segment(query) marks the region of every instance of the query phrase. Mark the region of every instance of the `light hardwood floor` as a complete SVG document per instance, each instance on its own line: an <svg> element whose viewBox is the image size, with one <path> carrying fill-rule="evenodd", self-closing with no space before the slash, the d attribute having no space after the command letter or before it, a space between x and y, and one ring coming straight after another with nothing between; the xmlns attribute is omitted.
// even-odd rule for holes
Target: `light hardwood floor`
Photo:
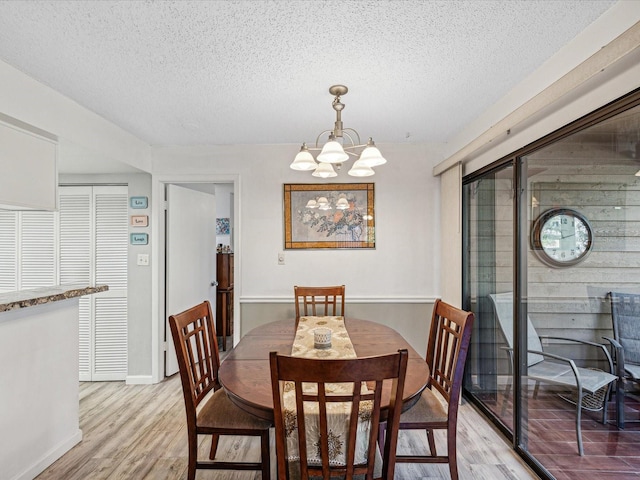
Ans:
<svg viewBox="0 0 640 480"><path fill-rule="evenodd" d="M85 480L118 479L179 480L186 478L187 453L186 423L179 375L175 375L160 384L128 386L121 382L80 383L80 424L84 440L37 477L38 480ZM475 479L498 480L505 479L522 480L538 478L515 454L506 442L476 411L471 405L465 402L460 408L458 434L458 455L460 479ZM426 480L449 479L448 467L444 465L404 465L397 465L395 478L405 480ZM259 459L259 444L241 437L221 438L219 456L251 457ZM200 480L260 480L260 472L198 471L196 478ZM426 437L420 432L401 433L399 449L407 451L426 447ZM202 449L203 459L208 450L209 440L202 436ZM272 440L272 467L275 466L274 449ZM273 467L272 478L276 479Z"/></svg>

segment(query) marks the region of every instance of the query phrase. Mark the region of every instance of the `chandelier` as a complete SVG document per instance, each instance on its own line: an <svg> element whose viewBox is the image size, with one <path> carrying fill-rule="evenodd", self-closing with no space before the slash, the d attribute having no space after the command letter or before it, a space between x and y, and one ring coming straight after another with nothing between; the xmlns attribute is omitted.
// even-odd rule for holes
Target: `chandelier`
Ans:
<svg viewBox="0 0 640 480"><path fill-rule="evenodd" d="M348 173L350 176L363 177L374 175L373 167L386 163L386 159L381 154L370 137L366 144L362 144L358 132L350 128L343 128L341 113L345 106L339 99L349 91L345 85L334 85L329 88L329 92L335 97L332 103L332 107L336 112L336 119L333 130L326 130L320 133L316 139L315 147L308 147L305 142L289 167L295 170L306 171L313 171L312 176L323 178L328 178L337 176L334 166L339 170L344 162L350 159L350 155L357 158ZM321 137L328 133L328 140L321 148L318 143ZM311 151L321 151L314 160Z"/></svg>

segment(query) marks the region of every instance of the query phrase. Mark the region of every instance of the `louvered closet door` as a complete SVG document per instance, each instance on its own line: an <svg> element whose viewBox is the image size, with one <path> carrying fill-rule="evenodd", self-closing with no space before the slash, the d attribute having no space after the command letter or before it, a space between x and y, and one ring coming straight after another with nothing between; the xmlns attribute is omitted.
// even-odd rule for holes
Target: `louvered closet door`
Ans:
<svg viewBox="0 0 640 480"><path fill-rule="evenodd" d="M60 283L77 283L90 284L93 280L93 237L92 233L94 221L92 203L92 187L61 187L59 191ZM93 295L80 297L79 304L79 372L80 380L87 381L92 380L92 355L93 333L92 329Z"/></svg>
<svg viewBox="0 0 640 480"><path fill-rule="evenodd" d="M127 186L96 186L92 187L60 187L60 275L62 283L86 282L109 285L109 291L80 298L80 333L79 346L80 380L86 381L113 380L124 380L127 374L127 271L128 221Z"/></svg>
<svg viewBox="0 0 640 480"><path fill-rule="evenodd" d="M19 290L51 286L58 283L57 240L56 229L57 214L53 212L43 212L27 211L23 212L3 211L0 214L0 292L11 292Z"/></svg>
<svg viewBox="0 0 640 480"><path fill-rule="evenodd" d="M0 273L0 292L10 292L18 290L18 286L17 275L18 271L17 228L17 213L9 211L0 211Z"/></svg>
<svg viewBox="0 0 640 480"><path fill-rule="evenodd" d="M53 212L26 211L22 212L2 211L0 215L0 292L11 292L26 289L51 286L58 284L58 268L57 255L58 251L57 224L57 213Z"/></svg>
<svg viewBox="0 0 640 480"><path fill-rule="evenodd" d="M109 291L95 297L94 350L94 363L93 380L125 380L127 373L127 279L128 247L128 214L127 187L94 187L95 223L95 284L109 284Z"/></svg>
<svg viewBox="0 0 640 480"><path fill-rule="evenodd" d="M19 290L49 286L57 284L57 239L55 233L55 212L23 212L18 218L19 242L19 273L18 280Z"/></svg>

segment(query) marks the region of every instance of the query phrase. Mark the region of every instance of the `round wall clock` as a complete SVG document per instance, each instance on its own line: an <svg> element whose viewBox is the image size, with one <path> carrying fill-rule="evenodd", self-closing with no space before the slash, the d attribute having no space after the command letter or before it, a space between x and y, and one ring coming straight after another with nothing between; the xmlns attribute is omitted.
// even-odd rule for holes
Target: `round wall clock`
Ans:
<svg viewBox="0 0 640 480"><path fill-rule="evenodd" d="M593 232L585 216L574 210L562 208L555 208L547 211L540 215L534 223L531 233L531 239L533 251L546 264L555 267L564 267L576 265L587 257L593 245Z"/></svg>

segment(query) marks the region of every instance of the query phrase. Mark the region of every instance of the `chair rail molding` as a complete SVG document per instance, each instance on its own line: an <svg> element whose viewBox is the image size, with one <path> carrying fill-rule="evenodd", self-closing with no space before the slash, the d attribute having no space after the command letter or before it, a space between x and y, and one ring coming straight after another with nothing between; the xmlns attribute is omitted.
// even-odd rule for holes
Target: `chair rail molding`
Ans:
<svg viewBox="0 0 640 480"><path fill-rule="evenodd" d="M346 304L430 304L440 297L434 296L362 296L358 297L350 296L345 301ZM285 296L240 296L240 304L276 304L289 303L293 304L293 299L290 294Z"/></svg>

